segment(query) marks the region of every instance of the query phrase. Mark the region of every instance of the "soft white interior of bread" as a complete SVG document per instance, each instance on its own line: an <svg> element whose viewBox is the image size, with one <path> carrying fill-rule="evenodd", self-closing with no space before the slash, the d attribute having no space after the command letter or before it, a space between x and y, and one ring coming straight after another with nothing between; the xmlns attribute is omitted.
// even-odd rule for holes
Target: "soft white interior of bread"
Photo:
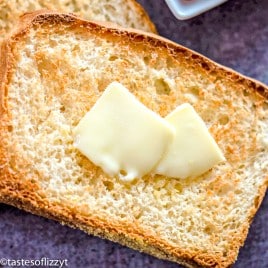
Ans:
<svg viewBox="0 0 268 268"><path fill-rule="evenodd" d="M51 33L47 26L42 29L32 29L23 41L15 47L16 67L9 84L8 101L13 127L9 134L9 147L13 172L25 171L24 180L36 180L41 189L40 194L51 201L74 207L83 215L95 214L116 221L136 224L151 234L179 247L213 253L218 256L227 257L232 248L232 241L239 237L244 224L250 216L259 188L263 183L268 170L268 148L263 137L268 133L267 105L259 95L217 71L208 73L189 56L169 53L165 49L133 40L129 41L116 35L87 34L76 29L54 27ZM123 84L142 102L148 107L164 117L178 105L185 102L191 103L206 123L227 159L225 163L216 166L201 177L182 180L150 175L130 183L125 183L115 178L109 178L74 148L72 130L100 96L102 92L109 83L116 80Z"/></svg>

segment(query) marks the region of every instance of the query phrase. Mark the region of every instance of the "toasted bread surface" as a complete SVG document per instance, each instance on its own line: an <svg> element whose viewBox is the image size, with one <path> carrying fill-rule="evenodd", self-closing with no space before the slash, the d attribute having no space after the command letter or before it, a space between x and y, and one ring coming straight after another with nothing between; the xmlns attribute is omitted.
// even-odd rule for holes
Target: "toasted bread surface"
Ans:
<svg viewBox="0 0 268 268"><path fill-rule="evenodd" d="M73 1L67 0L6 0L0 0L0 42L5 36L5 35L12 31L20 16L27 12L31 12L42 9L56 10L64 12L69 12L74 13L88 20L103 21L107 21L115 23L124 27L128 27L135 28L150 32L156 32L156 29L146 12L140 4L134 0L77 0Z"/></svg>
<svg viewBox="0 0 268 268"><path fill-rule="evenodd" d="M55 219L71 226L151 254L157 257L177 262L189 267L227 267L235 261L240 246L244 243L251 221L261 202L267 187L267 158L268 106L267 102L268 90L265 85L227 69L194 52L172 42L154 35L85 21L69 14L39 11L22 17L19 29L1 47L0 83L1 87L0 136L0 201L13 205L39 215ZM72 130L83 116L94 104L108 84L113 81L118 81L128 88L141 102L164 117L181 103L188 102L192 104L208 126L210 131L224 153L226 161L199 177L182 180L150 175L130 183L125 183L115 178L109 177L76 150L73 144Z"/></svg>

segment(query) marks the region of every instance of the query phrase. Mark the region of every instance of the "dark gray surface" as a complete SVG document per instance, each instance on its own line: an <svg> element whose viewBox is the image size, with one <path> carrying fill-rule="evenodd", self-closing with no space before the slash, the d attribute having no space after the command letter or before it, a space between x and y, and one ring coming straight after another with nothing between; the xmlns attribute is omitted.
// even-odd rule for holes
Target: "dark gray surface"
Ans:
<svg viewBox="0 0 268 268"><path fill-rule="evenodd" d="M140 0L157 26L159 33L166 37L189 47L225 65L268 84L268 0L231 0L215 9L188 21L179 21L175 19L168 9L164 1L150 0ZM106 267L125 268L153 267L174 268L179 266L170 262L166 262L107 241L87 235L80 231L64 227L53 221L35 216L5 205L0 205L0 257L13 259L28 258L38 259L44 257L52 259L68 259L68 267L83 267L102 268ZM265 199L254 220L244 247L241 249L238 260L234 266L236 268L263 268L268 267L268 195Z"/></svg>

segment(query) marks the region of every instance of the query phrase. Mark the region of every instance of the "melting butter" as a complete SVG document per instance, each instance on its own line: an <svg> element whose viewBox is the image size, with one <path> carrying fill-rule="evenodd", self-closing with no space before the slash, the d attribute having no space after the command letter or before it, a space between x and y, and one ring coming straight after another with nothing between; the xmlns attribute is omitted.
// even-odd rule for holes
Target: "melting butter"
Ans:
<svg viewBox="0 0 268 268"><path fill-rule="evenodd" d="M179 178L195 177L200 175L207 171L214 166L225 159L220 149L208 130L204 122L190 104L186 103L179 106L165 118L168 123L176 129L175 138L172 140L168 150L158 165L155 171L156 173L170 177Z"/></svg>
<svg viewBox="0 0 268 268"><path fill-rule="evenodd" d="M152 171L164 154L173 138L175 130L167 121L146 107L140 102L122 85L118 82L114 82L109 85L90 111L86 113L74 130L75 141L74 145L89 159L96 165L100 167L110 176L118 176L121 180L130 181L136 178L140 178Z"/></svg>

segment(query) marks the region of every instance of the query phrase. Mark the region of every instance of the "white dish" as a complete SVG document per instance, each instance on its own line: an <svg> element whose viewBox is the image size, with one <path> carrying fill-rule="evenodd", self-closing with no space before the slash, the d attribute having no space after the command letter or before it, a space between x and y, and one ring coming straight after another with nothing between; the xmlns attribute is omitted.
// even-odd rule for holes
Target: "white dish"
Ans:
<svg viewBox="0 0 268 268"><path fill-rule="evenodd" d="M223 3L227 1L228 0L165 0L168 6L176 18L182 20L188 19L196 16Z"/></svg>

